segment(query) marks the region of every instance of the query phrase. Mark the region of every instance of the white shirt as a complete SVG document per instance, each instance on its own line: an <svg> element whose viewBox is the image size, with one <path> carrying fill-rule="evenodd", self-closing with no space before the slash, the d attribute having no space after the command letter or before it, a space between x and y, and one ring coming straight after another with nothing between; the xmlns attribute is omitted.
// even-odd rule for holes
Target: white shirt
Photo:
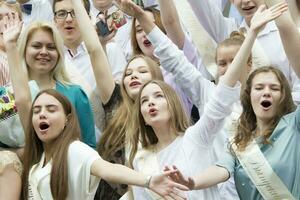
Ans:
<svg viewBox="0 0 300 200"><path fill-rule="evenodd" d="M30 15L23 13L23 17L24 25L27 26L31 23L37 20L44 21L52 22L54 17L52 9L52 6L48 0L30 0L24 4L32 4L32 10Z"/></svg>
<svg viewBox="0 0 300 200"><path fill-rule="evenodd" d="M212 155L213 151L212 144L218 132L223 126L225 119L231 112L231 106L239 97L240 87L231 88L220 83L217 87L214 94L206 106L203 115L197 123L186 130L183 136L179 136L170 144L165 148L159 152L155 152L155 147L152 156L148 156L147 154L137 154L134 161L134 169L148 174L155 173L163 170L164 166L176 165L178 169L182 172L184 176L192 176L201 171L214 164L215 161ZM202 199L209 200L215 200L220 199L218 188L219 187L215 186L207 189L186 192L187 199L198 200ZM154 199L148 191L143 188L137 187L133 187L134 199ZM157 164L153 163L155 160L153 155L155 155ZM148 165L147 159L151 159L149 163L151 166Z"/></svg>
<svg viewBox="0 0 300 200"><path fill-rule="evenodd" d="M99 154L94 150L85 144L79 141L75 141L70 144L68 152L68 189L69 193L66 200L90 200L94 199L95 193L100 180L98 177L92 176L90 170L92 165L94 161L100 158ZM41 161L33 166L30 171L29 178L29 191L37 191L37 195L44 200L52 200L53 198L51 193L50 184L50 175L52 167L52 161L48 162L45 166L43 166L45 157L43 153Z"/></svg>
<svg viewBox="0 0 300 200"><path fill-rule="evenodd" d="M90 57L84 43L82 43L78 46L77 50L77 54L74 55L71 50L66 47L64 48L66 63L71 63L81 75L84 79L89 85L93 91L96 87L96 83L90 58ZM118 45L115 43L109 43L107 46L106 50L108 55L108 60L110 64L111 68L112 74L115 80L119 81L121 79L124 69L126 65L126 60L123 53L120 49Z"/></svg>

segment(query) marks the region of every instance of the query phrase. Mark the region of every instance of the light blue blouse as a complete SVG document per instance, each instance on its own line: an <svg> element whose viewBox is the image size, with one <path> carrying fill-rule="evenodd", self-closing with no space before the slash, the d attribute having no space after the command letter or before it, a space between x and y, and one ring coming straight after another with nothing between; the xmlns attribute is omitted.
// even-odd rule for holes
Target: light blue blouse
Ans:
<svg viewBox="0 0 300 200"><path fill-rule="evenodd" d="M275 129L270 137L271 144L265 144L259 143L260 148L265 157L271 166L273 170L278 176L295 198L295 199L300 200L300 105L295 111L282 117ZM236 157L226 151L223 158L216 164L226 168L230 173L234 175L235 182L237 191L241 200L263 200L263 198L242 167Z"/></svg>
<svg viewBox="0 0 300 200"><path fill-rule="evenodd" d="M59 82L56 82L56 90L67 97L74 107L77 115L81 130L81 140L85 143L91 147L96 148L95 130L95 126L94 119L90 103L88 98L84 91L82 90L80 86L76 85L68 85L66 86Z"/></svg>

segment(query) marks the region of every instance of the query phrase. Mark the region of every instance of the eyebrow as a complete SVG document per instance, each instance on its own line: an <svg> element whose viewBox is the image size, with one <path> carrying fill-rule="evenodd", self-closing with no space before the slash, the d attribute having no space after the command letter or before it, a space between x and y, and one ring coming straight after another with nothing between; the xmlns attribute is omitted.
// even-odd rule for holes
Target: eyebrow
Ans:
<svg viewBox="0 0 300 200"><path fill-rule="evenodd" d="M59 107L58 106L53 104L50 104L45 106L47 108L55 107ZM33 109L37 108L41 108L43 106L37 105L32 107L34 108Z"/></svg>

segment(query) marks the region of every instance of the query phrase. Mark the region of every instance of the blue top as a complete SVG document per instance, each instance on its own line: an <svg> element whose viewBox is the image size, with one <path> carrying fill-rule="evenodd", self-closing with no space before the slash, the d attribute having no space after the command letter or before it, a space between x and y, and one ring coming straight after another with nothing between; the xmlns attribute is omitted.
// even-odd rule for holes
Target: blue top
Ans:
<svg viewBox="0 0 300 200"><path fill-rule="evenodd" d="M57 81L56 84L56 90L67 97L74 107L76 111L78 118L81 130L81 140L88 145L93 148L97 147L96 146L94 119L90 103L88 97L79 85L74 85L72 84L67 86Z"/></svg>
<svg viewBox="0 0 300 200"><path fill-rule="evenodd" d="M256 140L262 152L272 168L294 197L298 200L300 199L300 105L295 111L282 117L270 137L271 144L265 144L259 143L259 138ZM263 198L242 167L236 157L235 157L227 151L223 158L216 164L224 167L232 174L233 172L237 191L241 200L263 200Z"/></svg>

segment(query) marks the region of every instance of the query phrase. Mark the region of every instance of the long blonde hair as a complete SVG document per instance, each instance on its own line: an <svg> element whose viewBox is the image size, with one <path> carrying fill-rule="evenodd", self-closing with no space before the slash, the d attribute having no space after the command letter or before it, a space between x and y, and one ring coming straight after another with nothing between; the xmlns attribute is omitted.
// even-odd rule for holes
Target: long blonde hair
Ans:
<svg viewBox="0 0 300 200"><path fill-rule="evenodd" d="M98 145L97 149L99 153L104 159L108 159L112 154L114 152L124 146L125 138L126 131L131 120L132 110L135 100L131 98L127 93L125 87L123 83L125 77L125 73L128 66L132 61L138 58L143 58L148 65L152 78L152 79L156 79L163 80L163 76L159 67L152 59L146 56L142 55L134 55L129 61L124 71L121 84L121 89L122 101L116 112L112 118L106 126Z"/></svg>
<svg viewBox="0 0 300 200"><path fill-rule="evenodd" d="M21 62L23 66L28 68L25 58L26 49L29 40L36 31L41 30L45 31L51 34L53 37L54 42L59 56L58 55L58 60L54 69L50 72L51 78L52 76L55 81L59 81L63 84L67 84L71 82L68 76L65 68L63 46L63 41L58 31L55 26L47 22L45 22L37 21L30 24L26 29L21 35L18 42L18 46L20 54ZM30 78L30 73L29 76Z"/></svg>
<svg viewBox="0 0 300 200"><path fill-rule="evenodd" d="M167 101L170 114L170 118L171 128L177 136L184 132L192 124L186 113L178 96L174 90L166 83L162 81L158 80L151 80L142 86L140 90L134 106L133 115L130 125L127 132L131 150L129 160L129 165L133 168L133 160L137 151L139 142L140 141L143 148L146 148L158 142L158 139L154 131L151 126L145 124L144 118L141 113L141 104L140 100L142 91L147 85L151 84L155 84L159 86L163 92L165 97ZM169 132L165 134L170 134Z"/></svg>

